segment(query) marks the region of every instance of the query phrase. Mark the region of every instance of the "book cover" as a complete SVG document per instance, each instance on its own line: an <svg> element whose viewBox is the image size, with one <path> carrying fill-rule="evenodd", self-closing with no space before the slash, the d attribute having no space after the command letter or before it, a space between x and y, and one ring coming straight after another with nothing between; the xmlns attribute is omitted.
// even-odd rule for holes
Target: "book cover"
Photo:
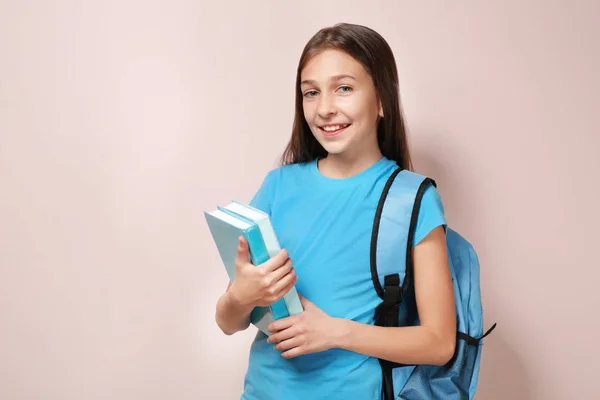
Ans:
<svg viewBox="0 0 600 400"><path fill-rule="evenodd" d="M209 212L205 212L205 218L221 259L231 281L235 281L235 261L237 254L238 240L239 236L244 236L248 243L251 262L255 265L259 265L267 261L270 257L263 240L261 232L257 224L249 220L234 216L230 213L219 209ZM282 309L286 308L283 299L281 299L269 307L255 307L250 316L251 323L260 329L265 335L270 335L266 327L275 319L275 315L282 315ZM286 309L285 316L289 315ZM276 310L275 314L272 309Z"/></svg>
<svg viewBox="0 0 600 400"><path fill-rule="evenodd" d="M217 209L233 217L241 220L250 225L256 226L261 236L261 252L265 252L267 255L266 259L262 258L261 257L261 261L253 262L254 265L258 265L266 261L271 258L274 254L269 254L269 252L264 239L263 233L260 229L260 226L256 222L249 219L242 215L236 213L226 208L218 206ZM282 298L276 302L270 305L270 308L274 319L279 319L287 317L290 315L284 300Z"/></svg>
<svg viewBox="0 0 600 400"><path fill-rule="evenodd" d="M257 224L261 232L265 244L270 257L273 257L281 251L281 246L273 227L268 214L260 210L245 203L235 200L221 209L235 214L242 218L253 222ZM295 285L290 291L283 296L283 301L285 304L285 311L279 307L276 310L276 319L280 318L281 316L294 315L301 313L303 310Z"/></svg>

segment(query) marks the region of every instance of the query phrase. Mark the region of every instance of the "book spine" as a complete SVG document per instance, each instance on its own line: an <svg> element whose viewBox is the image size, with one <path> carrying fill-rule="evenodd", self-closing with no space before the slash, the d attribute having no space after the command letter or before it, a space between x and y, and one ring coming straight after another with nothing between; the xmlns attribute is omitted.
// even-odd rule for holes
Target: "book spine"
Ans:
<svg viewBox="0 0 600 400"><path fill-rule="evenodd" d="M256 266L261 264L269 260L269 255L265 246L261 235L259 230L257 226L253 226L245 231L244 235L248 243L251 262Z"/></svg>
<svg viewBox="0 0 600 400"><path fill-rule="evenodd" d="M259 224L267 250L273 256L281 251L280 243L279 242L270 219L264 219ZM290 315L295 315L303 312L303 308L295 286L293 286L282 298L286 307L286 312Z"/></svg>
<svg viewBox="0 0 600 400"><path fill-rule="evenodd" d="M270 257L265 244L259 227L256 225L246 231L245 235L250 249L251 262L256 266L268 261ZM282 298L270 305L270 308L274 319L278 319L288 317L289 313L284 299Z"/></svg>

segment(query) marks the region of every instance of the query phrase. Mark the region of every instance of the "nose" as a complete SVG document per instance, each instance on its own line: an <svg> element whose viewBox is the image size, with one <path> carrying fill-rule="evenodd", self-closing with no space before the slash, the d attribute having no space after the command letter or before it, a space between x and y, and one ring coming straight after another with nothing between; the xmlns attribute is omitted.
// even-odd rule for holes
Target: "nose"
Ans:
<svg viewBox="0 0 600 400"><path fill-rule="evenodd" d="M333 115L337 114L337 109L335 101L335 96L328 94L323 93L320 97L319 102L317 109L317 112L320 118L327 119Z"/></svg>

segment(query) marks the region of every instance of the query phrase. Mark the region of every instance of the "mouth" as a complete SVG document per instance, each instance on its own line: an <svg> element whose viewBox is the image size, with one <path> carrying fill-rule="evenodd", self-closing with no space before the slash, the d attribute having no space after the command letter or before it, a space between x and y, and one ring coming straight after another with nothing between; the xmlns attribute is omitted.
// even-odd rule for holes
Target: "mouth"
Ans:
<svg viewBox="0 0 600 400"><path fill-rule="evenodd" d="M331 125L319 126L320 131L323 133L324 137L325 136L329 137L336 136L340 134L352 124L329 124Z"/></svg>

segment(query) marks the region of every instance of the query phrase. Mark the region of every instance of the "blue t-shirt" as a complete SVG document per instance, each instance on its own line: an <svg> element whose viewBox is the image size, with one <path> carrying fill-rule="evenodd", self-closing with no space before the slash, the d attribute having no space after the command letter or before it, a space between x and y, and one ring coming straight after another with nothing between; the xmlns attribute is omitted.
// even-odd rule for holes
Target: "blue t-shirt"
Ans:
<svg viewBox="0 0 600 400"><path fill-rule="evenodd" d="M281 244L289 252L298 278L296 290L330 316L348 319L367 324L374 324L374 311L381 301L374 288L370 268L370 244L374 217L379 199L387 179L397 167L397 163L384 157L364 171L352 177L341 179L328 178L320 173L316 161L279 167L269 172L260 188L251 201L252 205L268 213ZM383 374L378 359L340 349L333 349L286 359L267 341L267 337L259 331L251 347L242 400L330 400L335 399L380 400ZM417 244L436 227L446 224L442 201L435 187L429 186L423 197L413 245Z"/></svg>

